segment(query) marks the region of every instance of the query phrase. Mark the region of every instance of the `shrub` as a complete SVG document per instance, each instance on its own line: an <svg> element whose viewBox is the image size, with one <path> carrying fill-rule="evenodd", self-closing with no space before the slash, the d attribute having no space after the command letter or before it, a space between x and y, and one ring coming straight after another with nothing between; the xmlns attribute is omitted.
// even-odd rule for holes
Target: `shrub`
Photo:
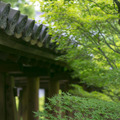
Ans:
<svg viewBox="0 0 120 120"><path fill-rule="evenodd" d="M55 96L50 99L49 98L49 103L45 105L45 110L42 112L38 111L40 112L34 113L37 114L35 115L40 117L40 120L120 120L120 105L117 103L113 102L109 102L97 99L89 98L82 98L77 96L73 96L69 94L61 93L63 94Z"/></svg>
<svg viewBox="0 0 120 120"><path fill-rule="evenodd" d="M104 90L102 91L105 91L102 93L97 91L95 91L89 92L83 89L83 87L77 84L71 84L71 87L74 89L70 89L69 92L70 94L81 97L92 98L99 99L107 101L113 101L113 98L112 100L109 96L110 96L109 92L107 96L105 93L104 92L106 92L108 91L106 90L107 91ZM110 93L114 96L112 98L114 97L115 100L115 97L116 99L120 96L117 95L117 97L115 96L113 92ZM116 101L114 100L114 102ZM118 89L117 90L118 92Z"/></svg>

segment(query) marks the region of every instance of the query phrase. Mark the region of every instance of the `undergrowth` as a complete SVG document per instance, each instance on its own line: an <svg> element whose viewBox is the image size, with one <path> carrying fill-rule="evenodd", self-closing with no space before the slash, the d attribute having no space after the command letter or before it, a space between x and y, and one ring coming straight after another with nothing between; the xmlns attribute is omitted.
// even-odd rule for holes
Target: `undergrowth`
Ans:
<svg viewBox="0 0 120 120"><path fill-rule="evenodd" d="M114 102L110 102L97 99L89 98L84 98L76 96L73 96L68 93L61 93L63 94L59 95L53 97L49 99L49 103L45 105L45 110L41 112L40 111L36 113L35 114L40 117L40 120L120 120L120 104Z"/></svg>

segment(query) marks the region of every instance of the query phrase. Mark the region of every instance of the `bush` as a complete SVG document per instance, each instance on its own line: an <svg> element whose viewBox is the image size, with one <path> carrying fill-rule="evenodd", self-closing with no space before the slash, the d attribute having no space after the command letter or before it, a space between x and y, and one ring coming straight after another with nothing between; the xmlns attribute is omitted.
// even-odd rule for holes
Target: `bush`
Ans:
<svg viewBox="0 0 120 120"><path fill-rule="evenodd" d="M104 92L103 93L96 91L89 92L83 89L83 87L77 84L71 84L71 87L74 89L70 89L69 92L70 94L81 97L92 98L99 99L107 101L112 101L114 100L109 97L109 92L108 95L104 94ZM115 100L115 97L117 101L118 96L119 98L118 94L117 97L115 96L113 92L110 93L112 94ZM104 90L106 93L107 91L106 89L106 91Z"/></svg>
<svg viewBox="0 0 120 120"><path fill-rule="evenodd" d="M73 96L69 94L62 93L61 95L54 96L53 98L49 99L49 103L45 105L45 110L42 112L38 112L34 114L37 114L35 115L40 117L40 120L120 120L120 105L117 103L113 102L109 102L101 100L89 98L82 98L77 96Z"/></svg>

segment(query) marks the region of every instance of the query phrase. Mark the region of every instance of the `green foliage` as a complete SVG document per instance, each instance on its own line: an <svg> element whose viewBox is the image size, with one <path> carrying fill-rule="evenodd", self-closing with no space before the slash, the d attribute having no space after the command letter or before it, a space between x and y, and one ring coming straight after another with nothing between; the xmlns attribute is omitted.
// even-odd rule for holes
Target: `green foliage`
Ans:
<svg viewBox="0 0 120 120"><path fill-rule="evenodd" d="M73 84L71 86L74 88L68 91L73 95L81 97L90 98L94 98L103 100L108 101L114 101L109 97L109 93L106 95L105 93L101 93L96 91L90 92L85 91L82 86ZM107 92L107 91L106 90L106 92ZM114 95L113 94L113 96L114 96Z"/></svg>
<svg viewBox="0 0 120 120"><path fill-rule="evenodd" d="M44 119L45 120L79 120L119 120L120 118L120 105L116 103L112 102L109 102L101 100L89 98L83 98L75 96L73 96L69 94L65 94L63 93L62 95L58 95L53 97L54 98L49 99L50 101L47 105L46 103L45 111L41 112L34 113L37 115L35 116L40 116L40 117L40 119L40 120ZM45 117L43 118L41 118L41 117Z"/></svg>
<svg viewBox="0 0 120 120"><path fill-rule="evenodd" d="M44 110L44 107L45 97L41 97L40 99L39 97L39 110L42 111Z"/></svg>
<svg viewBox="0 0 120 120"><path fill-rule="evenodd" d="M100 91L95 91L89 92L85 90L84 89L83 87L77 84L72 84L71 87L73 88L68 91L73 95L81 97L92 98L101 99L102 100L109 101L120 102L120 89L119 85L114 87L114 86L111 85L111 86L104 87L103 89L101 88L100 87L101 91L99 92ZM89 87L88 85L87 87Z"/></svg>
<svg viewBox="0 0 120 120"><path fill-rule="evenodd" d="M34 5L30 5L30 1L22 0L0 0L7 3L10 3L13 8L18 8L20 10L22 14L25 14L29 16L29 18L33 18L35 15L35 10Z"/></svg>
<svg viewBox="0 0 120 120"><path fill-rule="evenodd" d="M120 27L118 23L119 19L119 15L118 10L119 8L116 3L111 0L94 0L96 1L90 0L72 0L68 1L60 0L56 1L52 0L54 1L42 2L41 3L41 10L46 13L43 15L46 19L45 23L49 24L49 33L53 35L54 40L52 41L56 41L59 45L58 49L64 52L66 51L67 54L60 57L59 59L67 62L74 71L73 76L74 77L78 77L82 80L81 81L86 83L89 85L100 86L98 87L104 86L104 87L113 85L115 86L119 86L120 84L120 79L119 75L120 65L119 60L120 62ZM58 38L59 35L59 40Z"/></svg>
<svg viewBox="0 0 120 120"><path fill-rule="evenodd" d="M119 102L120 100L120 87L119 86L113 87L114 86L111 86L107 87L107 89L105 89L104 88L103 93L110 97L113 101Z"/></svg>
<svg viewBox="0 0 120 120"><path fill-rule="evenodd" d="M7 3L11 3L13 5L15 5L13 4L19 1L17 0L0 0Z"/></svg>
<svg viewBox="0 0 120 120"><path fill-rule="evenodd" d="M21 3L17 3L16 6L18 6L20 11L21 11L22 14L25 14L29 16L29 18L33 18L35 15L35 10L34 6L29 4L29 2L24 1Z"/></svg>

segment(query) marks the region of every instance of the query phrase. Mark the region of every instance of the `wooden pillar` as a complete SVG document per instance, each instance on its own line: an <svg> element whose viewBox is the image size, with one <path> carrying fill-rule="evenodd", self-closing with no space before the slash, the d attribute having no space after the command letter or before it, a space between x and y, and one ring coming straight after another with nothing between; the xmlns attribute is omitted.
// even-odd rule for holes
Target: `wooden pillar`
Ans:
<svg viewBox="0 0 120 120"><path fill-rule="evenodd" d="M55 95L59 93L59 80L57 80L57 77L51 77L49 84L49 97L53 97Z"/></svg>
<svg viewBox="0 0 120 120"><path fill-rule="evenodd" d="M50 98L58 94L59 94L59 79L58 81L59 78L58 77L53 75L54 76L51 76L49 83L49 98ZM51 114L55 116L53 117L56 117L57 119L58 114L60 109L59 109L57 105L55 105L53 110L48 111L50 115ZM58 113L55 113L55 110L58 111ZM49 119L48 117L47 119ZM59 101L58 100L58 102L59 102Z"/></svg>
<svg viewBox="0 0 120 120"><path fill-rule="evenodd" d="M29 78L28 81L28 119L26 120L39 120L39 118L38 117L34 117L35 115L33 112L33 111L36 112L39 110L39 79L40 81L39 77L35 77L37 78Z"/></svg>
<svg viewBox="0 0 120 120"><path fill-rule="evenodd" d="M67 83L62 84L60 90L61 88L62 92L66 93L67 92L68 92L70 87L69 86L69 82L65 82Z"/></svg>
<svg viewBox="0 0 120 120"><path fill-rule="evenodd" d="M5 81L4 76L1 72L0 74L0 119L2 120L6 120L5 117Z"/></svg>
<svg viewBox="0 0 120 120"><path fill-rule="evenodd" d="M22 102L21 100L22 104L22 116L23 120L28 120L27 116L28 118L28 89L29 88L25 87L23 89L22 98Z"/></svg>
<svg viewBox="0 0 120 120"><path fill-rule="evenodd" d="M19 105L18 116L18 120L22 120L20 119L24 120L27 120L28 112L28 88L27 87L23 87L23 88L20 92L19 101Z"/></svg>
<svg viewBox="0 0 120 120"><path fill-rule="evenodd" d="M18 112L18 120L21 120L22 118L22 94L23 90L20 90L19 93L19 99Z"/></svg>
<svg viewBox="0 0 120 120"><path fill-rule="evenodd" d="M10 78L10 76L6 74L6 86L5 84L6 90L6 120L16 120L15 114L16 116L15 107L15 100L13 90L13 80L11 76Z"/></svg>
<svg viewBox="0 0 120 120"><path fill-rule="evenodd" d="M16 101L15 97L17 96L17 89L15 88L15 84L14 77L11 77L12 81L13 94L13 99L14 111L15 120L18 120L18 113L17 108Z"/></svg>
<svg viewBox="0 0 120 120"><path fill-rule="evenodd" d="M45 103L48 103L49 92L48 89L45 89Z"/></svg>

